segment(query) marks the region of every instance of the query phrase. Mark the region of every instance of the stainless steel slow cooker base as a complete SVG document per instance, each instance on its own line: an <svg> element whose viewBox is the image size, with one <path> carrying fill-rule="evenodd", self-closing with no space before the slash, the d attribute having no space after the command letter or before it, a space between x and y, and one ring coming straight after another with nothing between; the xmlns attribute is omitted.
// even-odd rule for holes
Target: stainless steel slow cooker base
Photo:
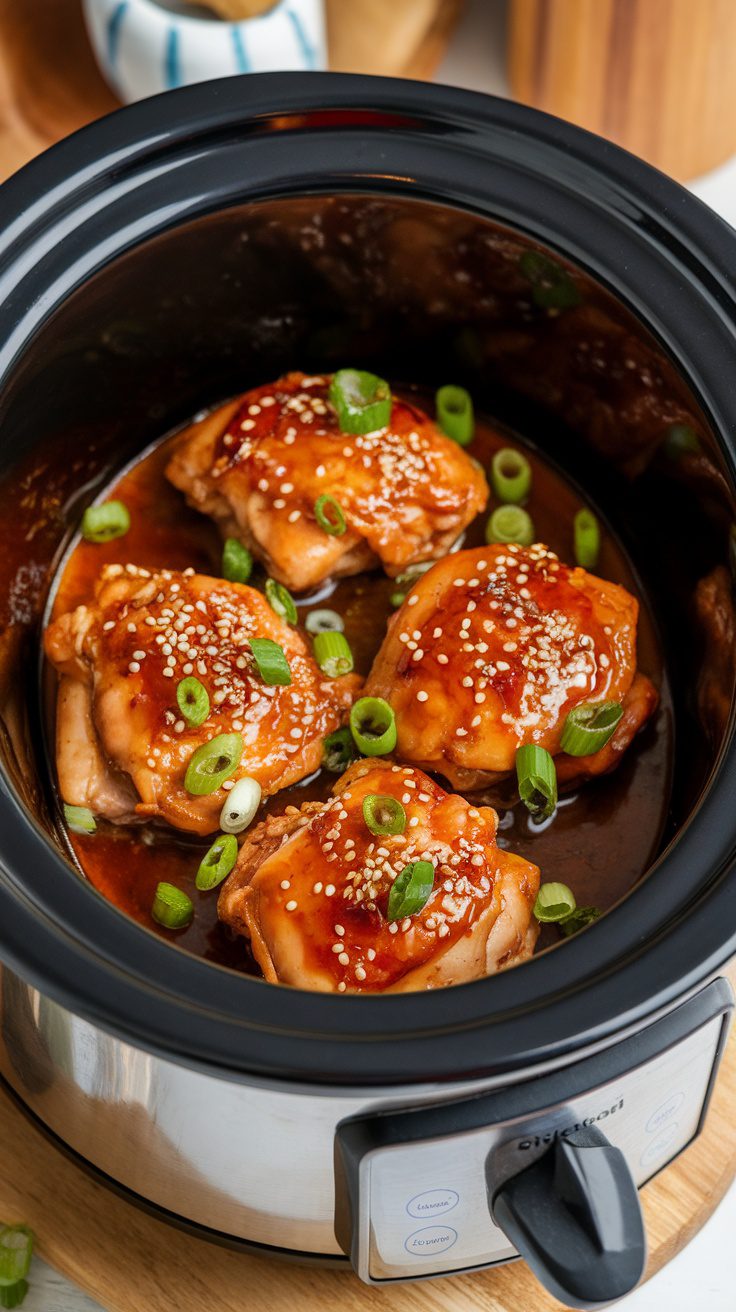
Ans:
<svg viewBox="0 0 736 1312"><path fill-rule="evenodd" d="M725 1039L733 1000L728 982L717 979L659 1020L612 1045L535 1076L442 1087L342 1092L239 1082L182 1066L128 1045L53 1003L6 969L2 973L0 1073L31 1112L86 1163L171 1217L221 1241L241 1242L303 1258L336 1259L347 1253L363 1281L382 1281L459 1272L512 1259L518 1253L491 1216L492 1200L506 1180L537 1160L553 1141L583 1127L595 1125L623 1152L637 1187L672 1160L699 1133Z"/></svg>

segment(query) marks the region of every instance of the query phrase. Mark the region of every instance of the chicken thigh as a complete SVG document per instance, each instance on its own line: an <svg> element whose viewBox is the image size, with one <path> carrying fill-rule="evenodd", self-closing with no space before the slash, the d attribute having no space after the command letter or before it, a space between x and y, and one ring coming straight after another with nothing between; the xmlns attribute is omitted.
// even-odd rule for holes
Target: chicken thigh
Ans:
<svg viewBox="0 0 736 1312"><path fill-rule="evenodd" d="M538 867L496 846L497 814L490 807L475 808L459 796L449 794L419 770L375 760L355 762L337 784L333 800L312 803L268 819L248 834L237 864L221 890L218 909L221 919L250 939L254 955L267 980L318 991L372 993L431 989L477 979L528 958L539 933L532 911L539 885ZM431 889L425 884L426 902L397 916L389 900L395 881L416 862L426 863ZM404 832L375 834L367 824L363 803L371 797L379 807L390 797L405 810Z"/></svg>
<svg viewBox="0 0 736 1312"><path fill-rule="evenodd" d="M114 821L159 818L178 828L203 835L215 829L228 792L243 775L256 779L267 796L299 780L320 767L324 737L339 725L361 682L356 675L325 679L300 634L276 615L263 596L252 588L188 572L150 571L130 565L112 565L103 569L93 602L56 617L46 632L44 649L61 676L57 713L57 762L61 799ZM233 735L227 746L235 758L225 780L209 792L210 779L194 794L184 783L195 750L221 735ZM290 684L265 682L249 642L258 637L280 645L289 666ZM181 680L197 681L206 694L204 718L181 708L178 698Z"/></svg>
<svg viewBox="0 0 736 1312"><path fill-rule="evenodd" d="M487 502L488 488L481 467L442 432L428 416L408 402L393 398L390 422L384 429L358 436L342 433L329 398L330 377L290 373L274 384L253 389L242 398L238 408L226 407L177 447L166 474L196 508L216 518L225 534L239 538L266 566L271 575L295 591L309 590L330 577L350 575L382 564L392 577L413 563L441 557ZM316 502L323 496L333 499L344 517L344 532L322 528L315 515Z"/></svg>
<svg viewBox="0 0 736 1312"><path fill-rule="evenodd" d="M366 684L365 693L387 699L397 716L398 758L438 772L464 791L482 787L514 769L516 752L523 744L536 744L557 756L566 716L579 703L614 701L622 703L624 714L610 741L597 753L588 757L559 756L558 775L565 782L610 769L657 706L657 694L649 680L637 672L636 642L638 603L623 587L564 564L541 543L530 547L497 544L451 554L418 579L394 616Z"/></svg>

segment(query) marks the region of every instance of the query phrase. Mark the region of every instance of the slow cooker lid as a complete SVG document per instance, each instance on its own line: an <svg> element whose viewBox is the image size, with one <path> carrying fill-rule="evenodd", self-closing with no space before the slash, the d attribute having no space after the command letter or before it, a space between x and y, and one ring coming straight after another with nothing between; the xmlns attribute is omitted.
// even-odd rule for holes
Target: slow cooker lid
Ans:
<svg viewBox="0 0 736 1312"><path fill-rule="evenodd" d="M618 149L546 116L503 102L448 89L368 78L266 75L197 86L128 109L82 131L26 168L6 186L0 316L0 378L9 386L37 332L70 293L122 252L193 217L262 196L348 191L424 197L492 216L556 248L602 279L646 320L684 370L721 443L731 477L734 465L733 421L724 384L732 364L734 293L720 276L736 252L733 235L718 219L674 184ZM729 821L736 766L726 744L710 785L688 826L649 877L618 907L586 933L516 970L473 984L427 994L339 998L273 988L183 955L126 920L88 885L74 878L44 832L23 807L6 772L0 799L0 906L3 955L15 969L66 1005L142 1046L231 1072L336 1084L377 1084L470 1078L555 1060L642 1021L711 974L734 950L733 831Z"/></svg>

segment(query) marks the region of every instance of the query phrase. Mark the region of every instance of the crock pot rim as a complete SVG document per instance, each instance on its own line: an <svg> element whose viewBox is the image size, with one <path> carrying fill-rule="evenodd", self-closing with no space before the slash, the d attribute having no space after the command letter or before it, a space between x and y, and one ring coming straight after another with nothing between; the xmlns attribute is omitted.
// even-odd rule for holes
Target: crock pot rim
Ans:
<svg viewBox="0 0 736 1312"><path fill-rule="evenodd" d="M4 928L3 954L14 969L65 1005L136 1044L185 1060L231 1071L336 1084L403 1083L414 1080L471 1078L565 1056L669 1005L719 967L736 948L736 918L727 877L734 859L734 837L717 820L736 784L736 760L725 750L698 809L666 857L667 884L648 878L596 927L516 971L437 993L358 999L290 991L286 1007L284 992L178 952L122 915L82 880L68 881L63 908L33 902L22 873L25 861L44 869L50 880L68 877L69 868L35 822L31 823L5 780L0 795L0 911ZM3 189L7 212L35 216L29 224L7 226L3 246L15 261L61 197L54 194L67 177L79 178L79 186L207 132L262 117L345 109L409 115L417 133L471 136L475 149L489 151L493 131L511 129L526 141L560 148L603 185L609 207L614 195L661 217L677 246L686 244L694 289L712 309L715 295L732 336L736 317L733 291L714 280L719 261L733 260L735 238L723 222L672 182L611 144L536 111L452 88L353 76L263 74L192 87L130 107L92 125L28 165ZM707 402L726 394L705 357L698 372ZM733 428L718 405L721 444L734 473ZM691 870L710 869L709 895L687 908L695 893ZM346 129L321 123L321 136ZM364 177L345 192L367 190Z"/></svg>

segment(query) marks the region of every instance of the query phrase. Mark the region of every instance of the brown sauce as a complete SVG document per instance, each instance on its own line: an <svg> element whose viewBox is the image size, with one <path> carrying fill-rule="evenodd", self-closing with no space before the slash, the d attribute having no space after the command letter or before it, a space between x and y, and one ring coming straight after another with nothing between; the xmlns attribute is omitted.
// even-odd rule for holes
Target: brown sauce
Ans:
<svg viewBox="0 0 736 1312"><path fill-rule="evenodd" d="M658 713L630 748L617 771L563 796L553 821L536 827L515 797L513 780L499 790L471 794L475 801L495 805L500 817L498 842L541 866L543 880L569 883L580 905L612 906L634 885L650 864L660 845L669 803L672 750L672 709L664 664L647 598L643 596L632 564L616 539L605 530L596 574L621 584L639 598L638 664L661 691ZM137 921L195 954L225 966L258 974L245 942L217 921L217 893L198 893L193 885L198 865L213 838L199 840L156 825L117 826L101 820L93 838L69 834L71 845L85 877L108 899ZM127 536L104 545L78 544L63 565L52 613L58 614L88 600L102 565L116 562L220 574L221 542L213 523L185 505L183 497L167 482L163 471L175 445L190 435L196 424L167 437L112 484L107 495L124 500L132 516ZM479 420L470 453L488 470L493 452L503 445L522 445L533 467L533 485L528 507L538 538L571 563L573 517L584 502L570 484L519 436ZM358 672L365 675L382 640L396 584L378 571L324 586L307 600L296 598L301 619L316 604L329 606L342 614ZM168 880L186 891L194 901L195 915L190 927L175 933L158 928L149 913L158 881ZM288 805L327 797L336 777L324 771L268 800L264 810L279 813ZM464 546L482 544L487 511L465 533ZM540 938L540 948L559 941L555 927L545 927ZM250 582L261 587L265 574L257 567Z"/></svg>

